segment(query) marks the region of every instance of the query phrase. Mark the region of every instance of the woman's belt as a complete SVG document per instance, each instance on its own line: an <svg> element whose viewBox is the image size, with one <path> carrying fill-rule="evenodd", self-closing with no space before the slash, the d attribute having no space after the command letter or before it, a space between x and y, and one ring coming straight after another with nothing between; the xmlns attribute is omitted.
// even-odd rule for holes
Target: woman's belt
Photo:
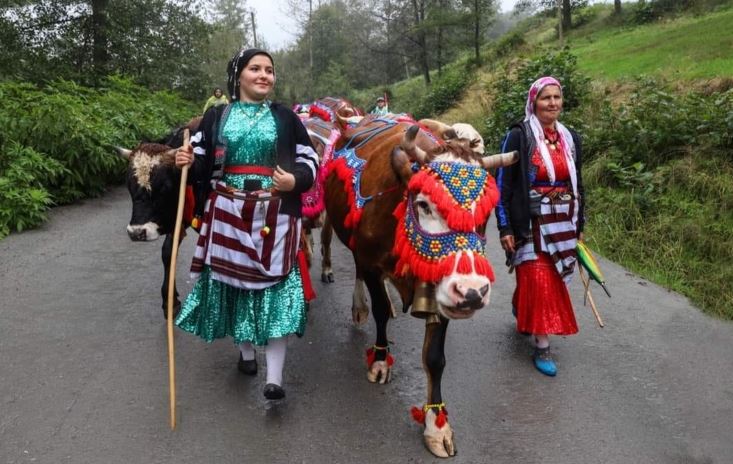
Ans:
<svg viewBox="0 0 733 464"><path fill-rule="evenodd" d="M261 166L237 165L227 166L223 169L225 173L236 174L254 174L267 176L271 177L274 173L274 169L272 168Z"/></svg>
<svg viewBox="0 0 733 464"><path fill-rule="evenodd" d="M265 190L249 191L236 189L228 186L222 183L216 183L215 190L216 194L232 199L238 199L248 201L269 201L280 197L278 190Z"/></svg>

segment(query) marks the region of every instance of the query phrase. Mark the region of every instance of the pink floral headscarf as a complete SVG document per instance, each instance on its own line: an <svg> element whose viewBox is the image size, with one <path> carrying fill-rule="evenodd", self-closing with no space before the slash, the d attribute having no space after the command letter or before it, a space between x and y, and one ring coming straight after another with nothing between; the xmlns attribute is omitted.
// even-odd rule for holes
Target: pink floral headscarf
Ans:
<svg viewBox="0 0 733 464"><path fill-rule="evenodd" d="M532 84L528 92L527 100L525 108L525 116L524 121L529 122L536 145L539 149L544 164L546 168L551 182L555 182L555 173L553 164L547 147L544 141L545 139L544 132L541 124L535 114L535 103L542 90L546 87L552 85L557 86L562 92L562 87L559 81L553 77L549 76L545 76L538 79ZM576 151L573 139L568 129L561 122L557 121L555 123L559 138L560 143L564 151L571 179L572 188L577 202L578 195L575 162L574 163ZM574 225L576 221L575 214L573 220ZM577 208L573 209L577 212Z"/></svg>

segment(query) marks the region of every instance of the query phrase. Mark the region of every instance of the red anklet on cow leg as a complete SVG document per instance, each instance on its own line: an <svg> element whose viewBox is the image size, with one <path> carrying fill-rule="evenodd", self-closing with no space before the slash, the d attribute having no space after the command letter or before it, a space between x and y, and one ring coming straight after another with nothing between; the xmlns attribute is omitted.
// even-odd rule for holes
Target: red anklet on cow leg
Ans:
<svg viewBox="0 0 733 464"><path fill-rule="evenodd" d="M433 410L437 409L435 421L436 427L441 428L447 423L447 411L445 407L445 403L437 403L435 404L425 404L422 409L415 406L411 407L411 414L413 419L419 424L424 425L426 416L428 410L433 409Z"/></svg>
<svg viewBox="0 0 733 464"><path fill-rule="evenodd" d="M366 352L367 367L370 368L375 361L377 361L377 351L386 352L386 357L382 360L386 362L390 368L394 363L394 358L389 352L389 346L382 347L374 345L367 349Z"/></svg>

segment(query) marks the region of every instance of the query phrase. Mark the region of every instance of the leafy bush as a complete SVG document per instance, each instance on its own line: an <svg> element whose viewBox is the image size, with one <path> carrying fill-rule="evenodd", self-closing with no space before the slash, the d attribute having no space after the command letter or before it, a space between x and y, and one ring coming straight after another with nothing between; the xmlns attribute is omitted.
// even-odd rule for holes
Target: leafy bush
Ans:
<svg viewBox="0 0 733 464"><path fill-rule="evenodd" d="M14 230L20 231L38 226L45 221L47 209L53 202L46 186L64 175L68 174L68 170L55 160L28 147L24 147L16 142L11 142L6 146L2 147L0 162L0 205L0 238L4 237Z"/></svg>
<svg viewBox="0 0 733 464"><path fill-rule="evenodd" d="M115 145L132 146L142 139L160 138L174 126L186 121L196 113L196 108L171 92L152 92L123 78L111 77L98 89L84 87L69 81L55 81L43 88L16 82L0 82L0 123L4 129L0 136L0 164L3 182L14 185L0 194L0 235L37 225L42 219L48 205L70 203L78 199L101 194L110 183L120 182L123 178L126 163L116 156L113 149Z"/></svg>
<svg viewBox="0 0 733 464"><path fill-rule="evenodd" d="M585 119L589 122L584 134L586 158L590 159L604 152L610 152L614 160L622 166L630 166L638 162L653 168L700 148L722 152L733 148L733 89L721 94L705 95L698 93L677 94L665 88L664 83L651 79L643 79L634 89L630 96L630 101L615 107L608 102L600 112Z"/></svg>
<svg viewBox="0 0 733 464"><path fill-rule="evenodd" d="M494 103L493 110L486 122L486 132L484 136L487 146L499 148L500 143L510 126L514 123L524 118L524 111L528 90L534 81L543 76L553 76L563 85L563 122L580 129L581 120L574 117L574 113L589 93L589 79L577 71L577 64L575 56L566 49L556 53L544 54L539 58L526 62L519 66L515 73L505 73L506 75L498 80L493 91L497 96Z"/></svg>
<svg viewBox="0 0 733 464"><path fill-rule="evenodd" d="M518 30L515 30L504 35L495 45L495 52L497 57L503 57L508 55L526 43L524 37L524 33Z"/></svg>
<svg viewBox="0 0 733 464"><path fill-rule="evenodd" d="M468 86L472 79L474 74L474 70L472 66L468 64L463 65L455 64L445 68L443 74L433 81L429 90L420 100L419 103L412 112L416 119L432 117L447 110L457 103L466 87Z"/></svg>

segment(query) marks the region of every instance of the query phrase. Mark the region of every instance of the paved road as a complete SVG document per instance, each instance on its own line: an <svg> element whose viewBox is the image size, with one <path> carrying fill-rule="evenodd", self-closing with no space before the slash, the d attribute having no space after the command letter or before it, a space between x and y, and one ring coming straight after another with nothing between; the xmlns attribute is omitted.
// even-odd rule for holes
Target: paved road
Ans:
<svg viewBox="0 0 733 464"><path fill-rule="evenodd" d="M342 245L335 253L337 283L326 286L316 282L319 298L312 307L306 336L291 340L285 374L287 401L273 406L261 397L265 377L245 378L236 371L237 351L228 340L207 345L188 333L176 332L179 425L173 433L168 427L166 330L159 306L160 243L130 243L123 228L130 213L126 191L118 187L100 199L54 210L45 227L0 240L0 463L370 463L436 462L422 446L420 429L409 419L409 407L423 403L425 380L420 363L423 323L402 313L390 324L396 363L392 384L377 387L366 381L363 351L373 340L373 327L354 328L350 321L351 264ZM502 270L497 241L491 239L489 256L498 270L492 307L470 320L450 324L444 389L459 450L453 463L733 463L733 325L704 316L684 298L656 286L605 260L600 260L614 297L610 301L595 291L607 328L597 328L588 308L583 308L580 287L575 283L572 292L582 332L577 336L553 339L560 370L556 378L543 377L530 365L528 340L514 333L509 307L513 279ZM181 262L189 261L193 242L189 236L182 251ZM178 279L184 290L191 288L183 265Z"/></svg>

